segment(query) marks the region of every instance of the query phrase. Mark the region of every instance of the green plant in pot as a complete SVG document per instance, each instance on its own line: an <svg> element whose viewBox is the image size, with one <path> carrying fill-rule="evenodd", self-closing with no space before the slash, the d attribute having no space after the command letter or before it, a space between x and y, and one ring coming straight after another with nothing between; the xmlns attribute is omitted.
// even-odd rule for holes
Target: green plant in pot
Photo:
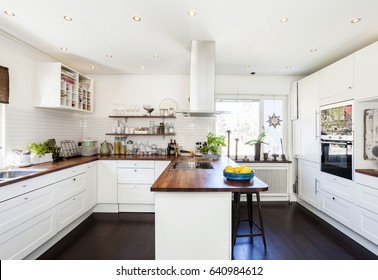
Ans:
<svg viewBox="0 0 378 280"><path fill-rule="evenodd" d="M219 159L221 151L221 146L226 146L225 141L225 136L218 136L211 132L209 132L207 136L207 140L204 144L200 150L200 151L203 155L204 160L205 159L209 159L211 157L208 155L212 155L211 158L215 160Z"/></svg>
<svg viewBox="0 0 378 280"><path fill-rule="evenodd" d="M266 135L266 133L265 132L261 132L257 137L256 139L253 139L244 143L247 145L254 145L255 147L255 161L260 161L261 148L261 144L270 144L268 143L263 141Z"/></svg>

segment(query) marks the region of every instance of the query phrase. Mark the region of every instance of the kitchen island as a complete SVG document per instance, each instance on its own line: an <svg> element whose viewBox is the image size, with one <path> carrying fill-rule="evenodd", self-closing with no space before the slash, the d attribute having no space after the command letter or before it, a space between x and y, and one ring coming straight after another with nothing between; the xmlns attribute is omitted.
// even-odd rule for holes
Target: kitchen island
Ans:
<svg viewBox="0 0 378 280"><path fill-rule="evenodd" d="M237 166L235 162L223 155L219 161L211 161L212 169L197 168L193 161L203 162L202 159L194 158L177 160L172 162L150 189L155 192L155 259L160 260L168 259L185 260L214 259L227 260L232 259L232 193L237 192L242 193L266 191L269 187L256 177L249 181L231 181L223 178L223 170L226 165ZM191 163L181 169L170 169L178 161Z"/></svg>

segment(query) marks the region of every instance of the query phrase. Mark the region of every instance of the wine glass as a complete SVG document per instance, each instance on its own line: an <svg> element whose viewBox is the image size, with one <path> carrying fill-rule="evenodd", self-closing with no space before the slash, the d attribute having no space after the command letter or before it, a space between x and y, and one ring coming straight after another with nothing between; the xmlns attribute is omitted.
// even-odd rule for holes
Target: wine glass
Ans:
<svg viewBox="0 0 378 280"><path fill-rule="evenodd" d="M144 105L143 106L143 107L147 112L150 117L151 115L151 114L154 110L155 109L151 107L151 105L146 104Z"/></svg>

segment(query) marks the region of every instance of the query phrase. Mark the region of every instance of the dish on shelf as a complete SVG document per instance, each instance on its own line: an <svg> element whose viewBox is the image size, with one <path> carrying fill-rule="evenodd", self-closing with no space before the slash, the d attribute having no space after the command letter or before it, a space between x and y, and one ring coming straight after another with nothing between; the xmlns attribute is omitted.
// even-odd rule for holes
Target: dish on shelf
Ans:
<svg viewBox="0 0 378 280"><path fill-rule="evenodd" d="M242 181L247 181L251 180L254 176L254 172L248 173L232 173L224 171L223 174L225 178L229 180Z"/></svg>
<svg viewBox="0 0 378 280"><path fill-rule="evenodd" d="M178 109L178 105L176 101L170 98L168 98L163 100L162 100L159 106L159 109L173 109L173 111L177 111Z"/></svg>

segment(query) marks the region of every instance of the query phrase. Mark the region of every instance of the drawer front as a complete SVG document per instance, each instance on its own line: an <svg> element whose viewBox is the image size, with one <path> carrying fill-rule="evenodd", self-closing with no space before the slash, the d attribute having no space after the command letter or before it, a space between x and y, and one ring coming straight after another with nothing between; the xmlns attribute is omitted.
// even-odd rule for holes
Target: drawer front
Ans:
<svg viewBox="0 0 378 280"><path fill-rule="evenodd" d="M373 188L378 189L378 177L371 176L363 174L356 172L355 175L355 182L356 182L363 185L368 186Z"/></svg>
<svg viewBox="0 0 378 280"><path fill-rule="evenodd" d="M153 184L154 180L154 169L141 169L133 168L135 169L127 168L118 168L118 183L121 184L125 183L136 184Z"/></svg>
<svg viewBox="0 0 378 280"><path fill-rule="evenodd" d="M57 192L54 184L47 187L39 189L0 203L0 233L3 233L19 225L49 209L53 207L57 204Z"/></svg>
<svg viewBox="0 0 378 280"><path fill-rule="evenodd" d="M85 211L85 205L84 192L83 192L79 194L59 204L58 203L57 209L58 213L57 220L57 230L59 231L68 225L82 215Z"/></svg>
<svg viewBox="0 0 378 280"><path fill-rule="evenodd" d="M12 184L1 187L0 188L0 202L26 193L51 184L55 183L56 179L55 173L52 173L48 174L22 181Z"/></svg>
<svg viewBox="0 0 378 280"><path fill-rule="evenodd" d="M350 202L325 191L321 191L321 210L336 220L345 225L349 227L353 227L353 211L356 206Z"/></svg>
<svg viewBox="0 0 378 280"><path fill-rule="evenodd" d="M124 184L119 184L118 187L118 203L124 203L145 204L154 204L154 192L150 191L151 185L144 185Z"/></svg>
<svg viewBox="0 0 378 280"><path fill-rule="evenodd" d="M355 186L353 181L347 180L333 176L323 176L321 185L321 189L326 191L335 195L351 202L353 201L355 190Z"/></svg>
<svg viewBox="0 0 378 280"><path fill-rule="evenodd" d="M77 166L61 170L56 172L57 180L58 181L64 180L70 177L78 175L86 172L86 169L85 164L84 164Z"/></svg>
<svg viewBox="0 0 378 280"><path fill-rule="evenodd" d="M378 189L370 187L365 186L357 183L356 185L357 195L357 199L356 203L360 206L377 214L378 214Z"/></svg>
<svg viewBox="0 0 378 280"><path fill-rule="evenodd" d="M75 195L85 190L84 174L80 174L80 175L72 177L68 179L61 181L57 183L58 197L58 203L70 198Z"/></svg>
<svg viewBox="0 0 378 280"><path fill-rule="evenodd" d="M378 214L365 209L358 206L356 206L357 221L356 226L357 226L356 231L363 236L378 245Z"/></svg>
<svg viewBox="0 0 378 280"><path fill-rule="evenodd" d="M56 206L39 215L0 235L0 259L4 260L7 259L21 259L25 257L36 249L56 234Z"/></svg>
<svg viewBox="0 0 378 280"><path fill-rule="evenodd" d="M118 167L133 168L154 168L154 161L148 160L121 160L119 161L118 162Z"/></svg>

